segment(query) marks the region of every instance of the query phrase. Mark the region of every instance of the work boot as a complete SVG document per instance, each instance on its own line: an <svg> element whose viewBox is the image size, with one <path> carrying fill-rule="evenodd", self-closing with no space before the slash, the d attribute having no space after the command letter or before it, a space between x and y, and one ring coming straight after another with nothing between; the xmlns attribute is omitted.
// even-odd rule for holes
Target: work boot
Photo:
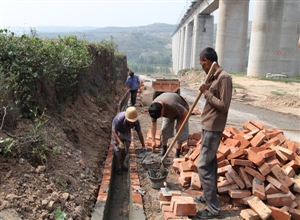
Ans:
<svg viewBox="0 0 300 220"><path fill-rule="evenodd" d="M167 146L165 146L167 145L163 146L163 148L162 152L160 156L164 156L167 150Z"/></svg>
<svg viewBox="0 0 300 220"><path fill-rule="evenodd" d="M181 150L180 149L176 149L175 159L176 158L180 158L180 152Z"/></svg>

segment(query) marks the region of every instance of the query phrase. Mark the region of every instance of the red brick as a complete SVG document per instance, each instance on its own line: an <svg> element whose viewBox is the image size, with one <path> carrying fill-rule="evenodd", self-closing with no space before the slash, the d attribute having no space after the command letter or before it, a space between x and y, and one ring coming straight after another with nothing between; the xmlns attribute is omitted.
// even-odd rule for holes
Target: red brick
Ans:
<svg viewBox="0 0 300 220"><path fill-rule="evenodd" d="M230 188L229 193L230 197L233 198L242 198L251 196L251 191L249 190L232 189L231 189Z"/></svg>
<svg viewBox="0 0 300 220"><path fill-rule="evenodd" d="M252 176L262 181L263 182L265 181L265 177L262 175L257 171L249 167L245 167L245 171Z"/></svg>
<svg viewBox="0 0 300 220"><path fill-rule="evenodd" d="M264 150L257 153L259 155L263 157L264 158L268 158L272 156L276 155L276 154L275 150L269 149L265 150Z"/></svg>
<svg viewBox="0 0 300 220"><path fill-rule="evenodd" d="M281 183L282 184L287 187L290 187L293 183L293 182L286 174L278 165L275 165L275 166L271 168L271 170L274 175Z"/></svg>
<svg viewBox="0 0 300 220"><path fill-rule="evenodd" d="M265 193L268 194L274 194L282 192L273 185L274 184L269 183L265 188Z"/></svg>
<svg viewBox="0 0 300 220"><path fill-rule="evenodd" d="M299 193L300 193L300 177L297 175L294 176L294 181L293 190Z"/></svg>
<svg viewBox="0 0 300 220"><path fill-rule="evenodd" d="M287 194L283 193L279 193L275 194L268 194L267 197L268 204L271 206L280 207L280 206L291 205L292 201L291 197Z"/></svg>
<svg viewBox="0 0 300 220"><path fill-rule="evenodd" d="M278 159L277 159L275 155L274 157L266 158L266 161L264 161L268 164L269 168L271 168L276 165L278 165L276 164L280 165L280 163Z"/></svg>
<svg viewBox="0 0 300 220"><path fill-rule="evenodd" d="M295 160L293 160L289 162L283 166L282 167L283 171L284 170L289 166L292 167L295 171L299 169L300 167L299 162Z"/></svg>
<svg viewBox="0 0 300 220"><path fill-rule="evenodd" d="M186 196L172 196L171 203L171 207L173 211L174 209L176 201L177 202L181 202L194 203L194 201L192 197Z"/></svg>
<svg viewBox="0 0 300 220"><path fill-rule="evenodd" d="M263 163L259 168L258 166L258 169L263 176L267 176L271 171L271 170L268 164L267 163Z"/></svg>
<svg viewBox="0 0 300 220"><path fill-rule="evenodd" d="M236 127L232 126L228 126L230 127L227 127L227 129L231 134L236 135L240 132L239 131Z"/></svg>
<svg viewBox="0 0 300 220"><path fill-rule="evenodd" d="M227 156L228 161L229 160L240 157L241 156L245 154L244 151L245 150L240 150L236 151L236 152L231 154Z"/></svg>
<svg viewBox="0 0 300 220"><path fill-rule="evenodd" d="M251 131L259 131L259 128L258 128L248 121L243 124L243 129L245 129Z"/></svg>
<svg viewBox="0 0 300 220"><path fill-rule="evenodd" d="M178 180L180 184L184 187L189 187L190 185L190 181L187 181L185 180L181 177L179 177Z"/></svg>
<svg viewBox="0 0 300 220"><path fill-rule="evenodd" d="M278 149L290 160L291 160L295 159L294 154L294 152L288 149L283 147L279 147Z"/></svg>
<svg viewBox="0 0 300 220"><path fill-rule="evenodd" d="M259 132L254 136L250 142L251 146L255 147L259 147L264 141L266 139L266 135L264 131L261 131Z"/></svg>
<svg viewBox="0 0 300 220"><path fill-rule="evenodd" d="M231 162L232 166L240 165L241 166L247 166L251 167L253 166L253 162L249 160L239 159L232 159Z"/></svg>
<svg viewBox="0 0 300 220"><path fill-rule="evenodd" d="M231 138L227 138L224 143L227 147L228 146L239 147L240 145L241 144L239 140Z"/></svg>
<svg viewBox="0 0 300 220"><path fill-rule="evenodd" d="M179 216L177 216L172 212L164 212L163 214L164 220L167 220L176 218Z"/></svg>
<svg viewBox="0 0 300 220"><path fill-rule="evenodd" d="M230 164L228 160L224 160L218 163L218 168L226 166Z"/></svg>
<svg viewBox="0 0 300 220"><path fill-rule="evenodd" d="M217 161L218 163L224 160L225 158L225 156L223 154L219 153L217 153L216 158L217 156Z"/></svg>
<svg viewBox="0 0 300 220"><path fill-rule="evenodd" d="M270 133L265 134L267 135L268 139L271 139L277 136L278 135L284 133L281 131L276 130L274 131L273 131Z"/></svg>
<svg viewBox="0 0 300 220"><path fill-rule="evenodd" d="M243 209L240 213L240 215L243 219L248 220L259 220L261 219L257 213L251 209Z"/></svg>
<svg viewBox="0 0 300 220"><path fill-rule="evenodd" d="M221 187L226 186L231 184L227 179L223 179L225 180L220 181L217 183L217 187Z"/></svg>
<svg viewBox="0 0 300 220"><path fill-rule="evenodd" d="M264 128L262 122L259 122L251 120L248 122L252 124L260 130L262 130Z"/></svg>
<svg viewBox="0 0 300 220"><path fill-rule="evenodd" d="M179 165L180 174L182 172L188 171L192 171L191 167L190 166L189 162L190 162L192 161L188 161L184 162L181 162Z"/></svg>
<svg viewBox="0 0 300 220"><path fill-rule="evenodd" d="M192 172L191 181L190 187L193 189L198 190L202 189L201 188L201 184L198 173L194 172Z"/></svg>
<svg viewBox="0 0 300 220"><path fill-rule="evenodd" d="M186 201L176 201L174 205L173 213L178 216L195 216L197 211L196 208L196 203L194 201L190 202Z"/></svg>
<svg viewBox="0 0 300 220"><path fill-rule="evenodd" d="M228 193L230 189L239 189L239 186L236 184L232 184L230 185L219 187L218 188L218 193L222 194L223 193Z"/></svg>
<svg viewBox="0 0 300 220"><path fill-rule="evenodd" d="M265 190L264 185L264 183L258 179L254 178L252 182L252 193L255 197L256 196L262 200L265 200L266 198Z"/></svg>
<svg viewBox="0 0 300 220"><path fill-rule="evenodd" d="M198 146L194 151L189 157L189 159L193 161L199 156L200 152L200 148Z"/></svg>
<svg viewBox="0 0 300 220"><path fill-rule="evenodd" d="M229 175L235 182L239 187L240 189L244 189L245 187L245 185L241 178L235 170L231 168L231 169L228 170L228 173Z"/></svg>
<svg viewBox="0 0 300 220"><path fill-rule="evenodd" d="M300 210L298 209L290 209L289 212L291 215L293 220L294 219L297 220L295 219L300 219Z"/></svg>
<svg viewBox="0 0 300 220"><path fill-rule="evenodd" d="M172 166L174 171L176 172L174 173L179 173L180 171L179 172L180 168L180 163L178 161L174 161Z"/></svg>
<svg viewBox="0 0 300 220"><path fill-rule="evenodd" d="M251 147L249 150L248 148L248 159L258 166L262 165L265 161L265 159L264 158L253 151Z"/></svg>
<svg viewBox="0 0 300 220"><path fill-rule="evenodd" d="M226 157L231 153L230 148L228 146L221 144L220 143L218 150L218 152L222 154Z"/></svg>
<svg viewBox="0 0 300 220"><path fill-rule="evenodd" d="M295 173L294 169L293 168L289 166L290 167L287 167L284 171L287 175L287 176L291 178L294 177Z"/></svg>
<svg viewBox="0 0 300 220"><path fill-rule="evenodd" d="M192 174L194 172L190 171L184 171L186 172L182 172L181 171L180 176L184 181L186 181L190 183Z"/></svg>
<svg viewBox="0 0 300 220"><path fill-rule="evenodd" d="M230 165L225 166L220 168L219 167L217 171L218 175L222 175L226 173L226 171L227 173L229 169L233 167Z"/></svg>
<svg viewBox="0 0 300 220"><path fill-rule="evenodd" d="M246 140L243 136L238 134L238 136L237 134L234 138L240 141L241 145L240 143L240 149L243 148L244 149L250 146L250 141Z"/></svg>
<svg viewBox="0 0 300 220"><path fill-rule="evenodd" d="M235 184L235 182L230 176L228 172L226 173L225 174L226 180L231 184Z"/></svg>
<svg viewBox="0 0 300 220"><path fill-rule="evenodd" d="M227 138L225 139L232 137L233 135L229 132L225 130L224 130L222 134L222 137Z"/></svg>
<svg viewBox="0 0 300 220"><path fill-rule="evenodd" d="M248 198L247 201L249 205L260 217L260 218L264 220L271 216L271 211L259 198L255 196L252 196Z"/></svg>
<svg viewBox="0 0 300 220"><path fill-rule="evenodd" d="M297 148L298 150L297 143L293 141L290 141L288 144L288 149L294 152L295 153L297 153Z"/></svg>
<svg viewBox="0 0 300 220"><path fill-rule="evenodd" d="M159 196L159 200L162 201L166 201L170 202L172 197L172 195L170 196L164 196L162 192L163 191L160 191Z"/></svg>
<svg viewBox="0 0 300 220"><path fill-rule="evenodd" d="M170 205L163 205L165 206L161 206L163 207L161 208L163 213L166 212L172 212L172 209Z"/></svg>
<svg viewBox="0 0 300 220"><path fill-rule="evenodd" d="M272 212L272 215L271 215L273 219L278 220L276 219L281 220L289 220L291 219L291 215L288 212L281 209L277 208L273 206L268 206Z"/></svg>
<svg viewBox="0 0 300 220"><path fill-rule="evenodd" d="M288 187L285 186L276 179L272 177L269 175L266 179L268 182L272 184L276 187L282 191L286 193L290 192L289 191Z"/></svg>
<svg viewBox="0 0 300 220"><path fill-rule="evenodd" d="M239 175L245 184L246 188L251 188L252 186L251 182L250 182L248 174L245 172L244 167L239 167L238 172Z"/></svg>

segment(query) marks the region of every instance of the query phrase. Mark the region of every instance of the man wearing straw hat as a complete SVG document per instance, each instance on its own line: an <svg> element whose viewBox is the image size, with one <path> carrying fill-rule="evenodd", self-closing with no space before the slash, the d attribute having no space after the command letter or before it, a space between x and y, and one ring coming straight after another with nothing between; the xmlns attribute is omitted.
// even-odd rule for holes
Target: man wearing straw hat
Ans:
<svg viewBox="0 0 300 220"><path fill-rule="evenodd" d="M127 108L126 112L121 112L117 114L114 118L112 122L112 130L111 141L114 152L117 158L117 165L116 172L118 175L122 174L122 170L127 171L128 169L124 164L125 157L128 152L129 147L131 142L131 130L133 127L136 131L138 135L140 142L142 145L143 149L146 149L142 132L141 133L141 128L140 123L138 119L138 114L136 110L136 108L131 106Z"/></svg>

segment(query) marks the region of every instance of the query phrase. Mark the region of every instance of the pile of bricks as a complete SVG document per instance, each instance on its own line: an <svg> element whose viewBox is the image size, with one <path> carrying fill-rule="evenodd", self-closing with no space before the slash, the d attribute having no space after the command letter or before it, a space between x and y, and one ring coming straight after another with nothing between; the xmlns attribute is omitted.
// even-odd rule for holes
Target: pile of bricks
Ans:
<svg viewBox="0 0 300 220"><path fill-rule="evenodd" d="M217 155L218 167L218 192L220 195L228 194L234 206L246 207L241 211L240 216L245 219L266 219L270 217L274 219L300 219L300 177L299 172L300 168L299 143L290 140L285 137L282 131L264 126L261 122L256 122L251 120L243 124L243 130L239 130L232 126L226 127L223 133ZM201 186L197 172L197 168L200 152L201 134L192 134L189 140L189 151L181 158L174 159L173 166L174 171L179 174L178 180L183 187L190 187L196 190L200 190ZM173 205L173 214L175 209Z"/></svg>

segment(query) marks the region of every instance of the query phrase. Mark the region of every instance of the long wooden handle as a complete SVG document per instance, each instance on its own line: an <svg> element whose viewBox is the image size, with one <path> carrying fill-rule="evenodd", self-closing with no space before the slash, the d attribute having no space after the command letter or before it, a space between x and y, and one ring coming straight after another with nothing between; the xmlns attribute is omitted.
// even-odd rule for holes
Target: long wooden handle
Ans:
<svg viewBox="0 0 300 220"><path fill-rule="evenodd" d="M174 145L182 131L188 120L194 108L198 102L202 94L202 93L200 90L199 92L191 108L190 108L188 113L181 126L175 136L169 147L166 152L164 156L162 157L161 162L162 163L172 149ZM213 62L213 63L206 78L205 83L207 83L210 79L213 74L212 73L216 64L216 62Z"/></svg>

